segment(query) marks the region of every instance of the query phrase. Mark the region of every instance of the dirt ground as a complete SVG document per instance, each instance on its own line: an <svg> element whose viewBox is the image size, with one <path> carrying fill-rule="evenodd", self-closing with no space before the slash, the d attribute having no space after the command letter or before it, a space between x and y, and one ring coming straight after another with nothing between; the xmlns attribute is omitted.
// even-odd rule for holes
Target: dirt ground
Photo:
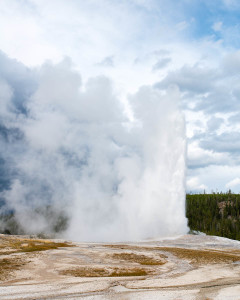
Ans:
<svg viewBox="0 0 240 300"><path fill-rule="evenodd" d="M186 300L191 299L240 299L240 242L222 238L199 235L185 235L173 238L152 240L135 243L78 243L55 240L48 240L30 239L29 237L0 235L0 299L87 299L117 299L121 300L150 299L182 299Z"/></svg>

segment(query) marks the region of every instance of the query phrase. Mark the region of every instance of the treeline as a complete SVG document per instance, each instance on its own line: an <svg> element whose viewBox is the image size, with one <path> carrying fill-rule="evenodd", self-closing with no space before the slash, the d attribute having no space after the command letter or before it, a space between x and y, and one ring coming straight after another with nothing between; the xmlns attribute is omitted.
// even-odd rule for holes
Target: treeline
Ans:
<svg viewBox="0 0 240 300"><path fill-rule="evenodd" d="M225 237L232 239L240 240L240 194L234 194L230 191L226 193L200 194L186 194L186 216L188 219L188 225L190 230L199 231L203 232L210 235L215 235Z"/></svg>

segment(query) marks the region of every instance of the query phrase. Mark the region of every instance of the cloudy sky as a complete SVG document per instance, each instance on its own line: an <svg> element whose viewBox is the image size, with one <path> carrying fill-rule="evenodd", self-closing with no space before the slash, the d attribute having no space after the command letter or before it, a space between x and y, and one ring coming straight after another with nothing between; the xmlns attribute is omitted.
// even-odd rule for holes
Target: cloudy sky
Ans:
<svg viewBox="0 0 240 300"><path fill-rule="evenodd" d="M104 75L112 81L115 92L122 100L128 110L125 100L142 86L151 85L155 89L163 92L171 86L178 87L180 94L181 108L185 115L188 144L187 155L187 190L193 192L204 191L225 191L230 188L236 192L240 192L240 83L239 79L240 69L240 2L236 0L119 0L0 0L0 74L14 85L15 103L23 110L24 96L30 95L35 88L36 78L42 65L48 63L57 64L63 61L81 75L81 80L83 87L90 77ZM1 81L1 99L6 99L13 92Z"/></svg>

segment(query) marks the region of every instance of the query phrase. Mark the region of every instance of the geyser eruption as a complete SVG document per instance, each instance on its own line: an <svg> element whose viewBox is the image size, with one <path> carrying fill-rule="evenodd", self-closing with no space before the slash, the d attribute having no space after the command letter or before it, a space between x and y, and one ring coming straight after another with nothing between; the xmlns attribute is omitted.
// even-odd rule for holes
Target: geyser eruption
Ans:
<svg viewBox="0 0 240 300"><path fill-rule="evenodd" d="M134 95L130 96L128 100L134 119L130 121L124 113L125 109L119 98L114 92L110 81L104 77L91 78L83 87L79 74L72 70L70 62L65 60L57 65L46 64L39 70L34 72L34 88L23 95L24 87L20 91L15 88L17 80L11 81L2 75L1 88L1 131L2 167L8 182L2 189L1 196L5 203L5 208L14 210L16 218L26 232L31 233L45 232L50 234L54 227L52 214L43 213L45 208L50 206L52 210L68 217L68 225L64 233L66 237L76 240L87 241L104 241L133 240L184 233L187 229L185 214L185 136L184 119L178 107L179 94L176 88L172 87L165 94L149 86L143 87ZM30 82L24 76L18 80L26 87Z"/></svg>

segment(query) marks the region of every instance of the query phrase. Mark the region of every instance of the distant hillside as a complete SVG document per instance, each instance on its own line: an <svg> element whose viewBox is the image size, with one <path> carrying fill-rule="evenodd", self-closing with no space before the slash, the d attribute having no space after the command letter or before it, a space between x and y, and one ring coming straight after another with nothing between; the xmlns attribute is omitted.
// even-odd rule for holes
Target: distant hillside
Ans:
<svg viewBox="0 0 240 300"><path fill-rule="evenodd" d="M230 191L227 193L199 194L187 194L186 199L186 215L188 219L188 225L190 229L203 232L210 235L215 235L225 237L232 239L240 240L240 194L234 194Z"/></svg>

